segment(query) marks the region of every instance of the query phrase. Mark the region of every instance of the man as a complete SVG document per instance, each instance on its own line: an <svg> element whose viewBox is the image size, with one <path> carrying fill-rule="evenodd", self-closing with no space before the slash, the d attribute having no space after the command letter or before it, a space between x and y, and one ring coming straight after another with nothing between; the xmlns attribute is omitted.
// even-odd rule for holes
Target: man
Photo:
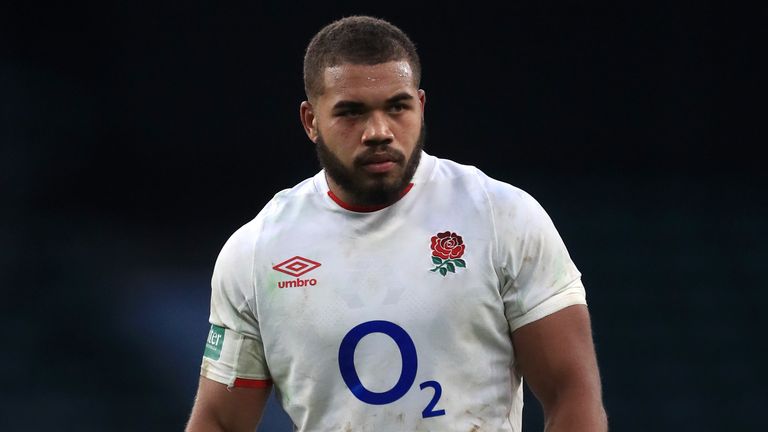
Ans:
<svg viewBox="0 0 768 432"><path fill-rule="evenodd" d="M548 431L605 431L607 427L584 290L579 274L548 215L532 197L517 188L490 178L477 169L423 153L425 92L419 88L421 69L414 45L403 32L386 21L360 16L344 18L323 28L310 42L305 56L304 76L307 99L300 107L301 120L308 137L314 142L323 171L290 189L278 193L255 218L233 234L220 253L212 276L211 327L203 360L199 390L187 430L192 431L254 431L272 386L298 431L521 431L523 377L542 404Z"/></svg>

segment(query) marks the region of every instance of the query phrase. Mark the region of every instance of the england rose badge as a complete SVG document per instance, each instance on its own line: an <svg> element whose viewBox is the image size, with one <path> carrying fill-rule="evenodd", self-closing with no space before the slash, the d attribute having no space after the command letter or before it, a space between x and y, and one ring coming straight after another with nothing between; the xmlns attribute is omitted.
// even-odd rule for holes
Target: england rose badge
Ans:
<svg viewBox="0 0 768 432"><path fill-rule="evenodd" d="M435 267L430 270L432 272L438 272L444 277L448 272L455 273L457 268L465 268L466 264L465 260L461 259L465 251L465 245L461 236L457 235L455 232L445 231L431 237L432 261Z"/></svg>

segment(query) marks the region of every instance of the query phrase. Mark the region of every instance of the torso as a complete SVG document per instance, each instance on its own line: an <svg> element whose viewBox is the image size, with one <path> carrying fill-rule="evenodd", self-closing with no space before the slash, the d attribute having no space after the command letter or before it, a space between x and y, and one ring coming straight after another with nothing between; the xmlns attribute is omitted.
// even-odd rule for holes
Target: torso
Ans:
<svg viewBox="0 0 768 432"><path fill-rule="evenodd" d="M427 430L442 431L517 431L523 402L519 378L513 374L513 351L500 293L500 278L496 264L493 223L487 195L479 187L469 170L427 157L412 190L394 205L372 213L358 213L343 209L327 197L319 175L276 201L270 210L263 213L255 257L254 279L256 306L266 360L284 408L300 431L331 430L379 431ZM460 258L465 267L456 264L443 275L432 257L430 238L446 230L460 235L466 248Z"/></svg>

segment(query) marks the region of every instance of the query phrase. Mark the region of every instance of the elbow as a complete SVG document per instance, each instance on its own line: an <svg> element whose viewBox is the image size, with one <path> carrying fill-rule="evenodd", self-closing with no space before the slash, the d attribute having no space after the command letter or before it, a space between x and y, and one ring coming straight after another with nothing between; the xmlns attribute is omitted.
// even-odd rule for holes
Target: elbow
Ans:
<svg viewBox="0 0 768 432"><path fill-rule="evenodd" d="M542 405L545 423L545 431L550 432L564 431L579 432L608 432L608 420L600 392L584 387L576 387L563 389L555 393L547 401L542 400Z"/></svg>

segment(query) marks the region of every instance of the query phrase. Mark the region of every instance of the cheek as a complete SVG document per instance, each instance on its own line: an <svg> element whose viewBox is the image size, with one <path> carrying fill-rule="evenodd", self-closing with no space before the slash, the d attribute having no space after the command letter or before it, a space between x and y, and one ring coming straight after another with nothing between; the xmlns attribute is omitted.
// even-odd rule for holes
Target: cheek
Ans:
<svg viewBox="0 0 768 432"><path fill-rule="evenodd" d="M357 147L360 140L361 133L353 127L349 125L344 125L343 122L332 122L329 127L321 130L323 139L329 149L330 149L339 157L344 160L352 158L348 153L352 152Z"/></svg>
<svg viewBox="0 0 768 432"><path fill-rule="evenodd" d="M413 115L406 118L399 122L399 134L404 145L410 146L415 145L420 133L422 125L422 121L421 116L417 116Z"/></svg>

